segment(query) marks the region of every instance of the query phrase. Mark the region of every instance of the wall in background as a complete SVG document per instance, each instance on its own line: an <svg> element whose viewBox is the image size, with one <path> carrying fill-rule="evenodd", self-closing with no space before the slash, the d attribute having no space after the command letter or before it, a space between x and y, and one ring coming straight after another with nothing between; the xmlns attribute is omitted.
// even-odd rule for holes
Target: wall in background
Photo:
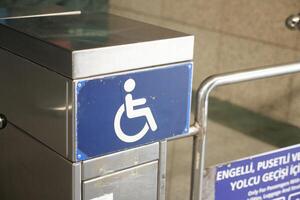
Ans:
<svg viewBox="0 0 300 200"><path fill-rule="evenodd" d="M205 78L213 74L300 61L300 32L288 30L285 26L285 21L288 16L299 12L300 0L180 0L110 0L110 12L119 15L196 35L195 48L195 56L194 91ZM207 157L206 161L208 165L228 161L278 148L278 142L287 137L294 142L298 140L286 135L299 133L298 128L292 125L300 127L300 75L288 76L219 88L213 94L214 98L211 105L211 119L208 126ZM192 142L190 138L185 140L168 143L167 195L169 200L177 200L188 199L190 186L191 151Z"/></svg>
<svg viewBox="0 0 300 200"><path fill-rule="evenodd" d="M207 77L213 74L279 64L300 61L300 56L299 52L300 48L300 32L288 30L285 26L285 21L288 16L299 12L300 2L299 0L189 0L182 1L176 0L110 0L110 12L119 15L192 34L196 35L195 52L195 65L194 90ZM300 112L295 112L295 109L300 108L300 101L298 102L296 97L300 88L300 75L296 76L282 77L269 80L265 80L254 83L247 83L236 86L225 87L217 90L213 95L222 99L264 114L273 118L289 122L298 126L300 118Z"/></svg>

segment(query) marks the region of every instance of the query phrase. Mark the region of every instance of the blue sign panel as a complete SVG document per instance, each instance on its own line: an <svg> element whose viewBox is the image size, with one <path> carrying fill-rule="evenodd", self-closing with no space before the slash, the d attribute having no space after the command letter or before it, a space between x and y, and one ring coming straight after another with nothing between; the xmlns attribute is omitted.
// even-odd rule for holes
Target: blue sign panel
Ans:
<svg viewBox="0 0 300 200"><path fill-rule="evenodd" d="M78 81L76 85L76 122L77 144L77 160L82 160L115 152L172 137L181 134L187 133L190 125L190 110L192 87L192 63L185 63L176 65L125 73L126 74L113 75L97 79L86 80Z"/></svg>
<svg viewBox="0 0 300 200"><path fill-rule="evenodd" d="M288 148L247 159L234 162L227 165L217 167L215 171L215 200L221 200L227 199L234 200L300 200L300 145L296 145Z"/></svg>

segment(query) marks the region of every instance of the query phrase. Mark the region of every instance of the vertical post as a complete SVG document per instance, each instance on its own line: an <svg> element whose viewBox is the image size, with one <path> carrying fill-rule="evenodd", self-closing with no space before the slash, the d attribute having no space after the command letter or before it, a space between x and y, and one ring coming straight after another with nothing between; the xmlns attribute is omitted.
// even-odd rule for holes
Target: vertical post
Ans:
<svg viewBox="0 0 300 200"><path fill-rule="evenodd" d="M197 101L195 117L195 122L194 126L198 130L196 135L193 138L194 142L193 151L192 176L192 184L191 200L201 200L202 198L203 179L203 174L205 163L205 153L206 137L207 125L208 103L209 92L213 89L215 82L213 78L209 78L201 84L197 93Z"/></svg>
<svg viewBox="0 0 300 200"><path fill-rule="evenodd" d="M160 147L159 164L158 181L158 200L166 200L166 180L167 162L167 140L160 142Z"/></svg>
<svg viewBox="0 0 300 200"><path fill-rule="evenodd" d="M198 136L194 136L193 147L193 154L192 173L192 182L191 187L193 192L191 192L191 199L194 200L198 200L202 199L201 195L202 185L202 166L201 168L202 162L204 165L204 160L201 160L204 158L200 155L203 153L201 152L205 150L205 139L202 138Z"/></svg>

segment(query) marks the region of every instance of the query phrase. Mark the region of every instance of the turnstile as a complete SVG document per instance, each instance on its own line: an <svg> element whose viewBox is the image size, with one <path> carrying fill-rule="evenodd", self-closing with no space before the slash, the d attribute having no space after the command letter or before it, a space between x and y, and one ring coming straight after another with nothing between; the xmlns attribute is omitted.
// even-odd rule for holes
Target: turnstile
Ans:
<svg viewBox="0 0 300 200"><path fill-rule="evenodd" d="M0 113L5 114L1 117L0 144L0 200L17 200L21 199L38 200L152 200L165 199L166 139L189 134L190 117L190 105L192 89L193 51L194 37L174 31L108 14L87 14L71 13L76 15L30 17L0 20Z"/></svg>
<svg viewBox="0 0 300 200"><path fill-rule="evenodd" d="M195 124L189 128L192 72L193 44L194 37L188 35L107 14L85 14L65 16L31 17L13 19L0 19L0 87L1 91L0 102L0 142L0 200L30 199L115 200L165 200L166 181L166 140L190 136L194 138L194 143L191 196L192 200L252 199L295 200L300 198L300 149L299 144L274 151L215 166L205 169L208 102L210 91L219 86L291 74L300 72L299 63L217 75L208 78L199 88Z"/></svg>

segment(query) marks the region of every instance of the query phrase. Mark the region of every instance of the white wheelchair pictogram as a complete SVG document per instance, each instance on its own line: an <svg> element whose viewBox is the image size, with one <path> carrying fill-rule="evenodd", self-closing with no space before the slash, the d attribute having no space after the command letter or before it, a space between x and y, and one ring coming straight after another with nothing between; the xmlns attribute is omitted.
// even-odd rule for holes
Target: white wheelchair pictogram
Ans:
<svg viewBox="0 0 300 200"><path fill-rule="evenodd" d="M124 142L128 143L132 143L138 141L144 137L150 129L154 132L158 129L157 125L150 108L148 107L147 107L136 109L133 107L145 105L147 101L146 98L134 99L133 98L131 93L135 88L136 84L134 80L133 79L129 79L125 82L124 87L124 89L127 93L125 97L125 104L122 104L118 110L115 116L114 122L114 126L115 132L118 138ZM130 119L132 119L140 117L146 117L146 122L142 130L136 134L132 134L128 135L129 134L124 133L121 127L121 120L122 116L125 112L127 116Z"/></svg>

